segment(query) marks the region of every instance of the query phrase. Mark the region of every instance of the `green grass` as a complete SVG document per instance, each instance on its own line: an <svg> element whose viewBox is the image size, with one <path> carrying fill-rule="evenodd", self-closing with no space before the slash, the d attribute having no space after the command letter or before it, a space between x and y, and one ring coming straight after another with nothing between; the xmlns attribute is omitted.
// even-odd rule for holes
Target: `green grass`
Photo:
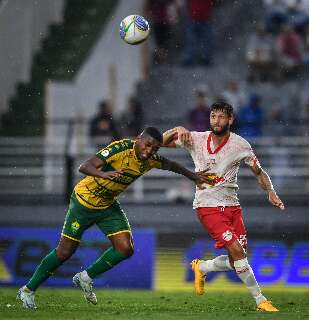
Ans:
<svg viewBox="0 0 309 320"><path fill-rule="evenodd" d="M106 320L115 319L119 320L126 319L138 320L153 319L159 320L170 319L222 319L226 320L239 319L309 319L309 296L308 291L295 292L287 291L278 292L265 290L265 292L279 309L281 313L263 313L255 311L255 305L247 292L210 292L201 297L196 296L191 292L153 291L97 290L98 305L94 306L86 303L77 289L39 289L36 298L38 309L34 311L22 309L21 303L15 300L17 288L0 288L0 320L11 319L52 319L79 320L92 319L97 320L102 319Z"/></svg>

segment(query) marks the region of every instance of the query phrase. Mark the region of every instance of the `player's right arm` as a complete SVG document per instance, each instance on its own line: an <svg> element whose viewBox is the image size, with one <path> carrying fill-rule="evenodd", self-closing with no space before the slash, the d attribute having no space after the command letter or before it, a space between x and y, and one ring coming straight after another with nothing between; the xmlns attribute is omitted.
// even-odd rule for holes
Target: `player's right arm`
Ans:
<svg viewBox="0 0 309 320"><path fill-rule="evenodd" d="M93 156L93 157L89 159L82 163L79 167L79 172L80 172L88 176L92 176L101 178L110 179L117 177L121 174L121 171L107 171L105 172L98 169L100 168L106 164L106 162L96 156Z"/></svg>
<svg viewBox="0 0 309 320"><path fill-rule="evenodd" d="M163 145L164 147L175 148L177 147L177 141L181 143L182 145L186 145L191 146L193 143L191 132L185 128L180 126L169 130L163 133Z"/></svg>
<svg viewBox="0 0 309 320"><path fill-rule="evenodd" d="M269 176L265 170L261 166L259 161L253 151L251 146L247 141L243 140L243 147L240 153L244 156L244 160L254 174L260 187L265 190L268 194L269 202L274 206L284 210L284 205L282 201L277 194L274 188L271 180Z"/></svg>
<svg viewBox="0 0 309 320"><path fill-rule="evenodd" d="M263 189L268 193L269 202L274 206L279 208L283 211L285 209L284 205L282 201L277 194L274 188L270 178L266 171L262 168L258 160L256 162L255 160L251 167L250 168L256 177L258 183L261 187Z"/></svg>

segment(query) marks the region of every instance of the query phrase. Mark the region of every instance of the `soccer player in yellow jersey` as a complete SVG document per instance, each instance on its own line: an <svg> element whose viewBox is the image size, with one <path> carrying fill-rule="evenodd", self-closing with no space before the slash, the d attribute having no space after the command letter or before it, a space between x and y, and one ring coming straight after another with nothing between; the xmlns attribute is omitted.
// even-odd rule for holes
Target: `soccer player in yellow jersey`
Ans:
<svg viewBox="0 0 309 320"><path fill-rule="evenodd" d="M17 297L22 301L24 308L35 309L34 293L37 288L53 274L58 267L72 256L79 244L84 231L95 223L111 242L112 246L107 250L90 266L85 270L73 276L73 283L81 288L87 301L93 304L97 304L97 299L92 286L94 278L110 269L122 261L133 255L134 248L130 225L117 200L117 196L139 177L154 168L171 171L185 176L194 182L199 188L203 188L202 184L209 181L206 171L195 173L190 171L175 162L171 161L160 156L156 153L162 145L163 139L162 135L156 128L148 127L135 140L125 139L114 142L98 152L95 156L81 164L79 171L87 175L75 187L71 197L69 207L62 230L62 234L58 246L43 259L26 285L19 289Z"/></svg>

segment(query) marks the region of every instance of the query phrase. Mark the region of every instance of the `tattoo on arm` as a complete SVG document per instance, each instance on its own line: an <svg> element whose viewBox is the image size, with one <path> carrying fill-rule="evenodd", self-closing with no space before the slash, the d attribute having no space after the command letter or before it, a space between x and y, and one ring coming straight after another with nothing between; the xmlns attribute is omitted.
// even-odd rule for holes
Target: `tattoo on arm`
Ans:
<svg viewBox="0 0 309 320"><path fill-rule="evenodd" d="M252 167L252 171L253 171L256 177L259 184L262 188L263 189L269 192L272 191L276 192L275 191L273 185L269 176L266 171L262 169L259 165L255 165L257 166Z"/></svg>

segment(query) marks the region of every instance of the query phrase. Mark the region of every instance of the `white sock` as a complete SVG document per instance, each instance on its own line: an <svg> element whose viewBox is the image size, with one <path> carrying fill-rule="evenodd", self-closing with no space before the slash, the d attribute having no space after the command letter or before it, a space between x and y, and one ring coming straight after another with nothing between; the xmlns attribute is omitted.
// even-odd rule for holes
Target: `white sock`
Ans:
<svg viewBox="0 0 309 320"><path fill-rule="evenodd" d="M217 257L211 260L202 261L200 264L199 268L201 272L206 273L216 271L229 271L233 270L232 266L230 265L229 258L227 255L220 255L222 256L217 256Z"/></svg>
<svg viewBox="0 0 309 320"><path fill-rule="evenodd" d="M92 281L92 278L90 278L86 270L85 270L81 272L81 277L83 281L87 281L88 282Z"/></svg>
<svg viewBox="0 0 309 320"><path fill-rule="evenodd" d="M245 258L240 260L234 261L234 265L236 272L238 276L246 286L252 295L255 300L257 305L267 300L263 295L262 296L261 290L256 280L252 269L248 262L247 258Z"/></svg>

